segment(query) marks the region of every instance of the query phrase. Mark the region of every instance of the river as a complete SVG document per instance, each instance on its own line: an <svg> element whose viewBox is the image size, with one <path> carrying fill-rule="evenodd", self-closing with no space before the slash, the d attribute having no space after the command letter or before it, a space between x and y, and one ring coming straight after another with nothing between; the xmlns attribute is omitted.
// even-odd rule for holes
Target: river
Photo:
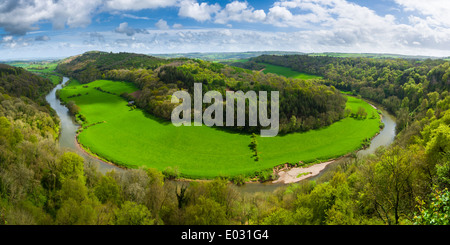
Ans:
<svg viewBox="0 0 450 245"><path fill-rule="evenodd" d="M360 150L356 153L357 157L363 157L375 153L376 149L382 146L389 146L394 141L396 134L395 130L396 126L396 122L394 117L386 111L378 107L377 109L381 111L382 118L381 119L384 125L383 129L372 139L369 147L365 149ZM257 192L272 192L279 188L287 184L279 183L274 184L270 183L248 183L244 185L237 188L239 191L252 193ZM307 180L314 180L318 178L324 174L329 169L334 165L338 164L348 159L346 156L328 165L319 174L306 179ZM294 185L297 183L293 183L290 185Z"/></svg>
<svg viewBox="0 0 450 245"><path fill-rule="evenodd" d="M79 147L76 140L76 132L79 126L73 119L68 110L65 106L61 104L60 100L56 96L56 91L64 86L68 82L69 78L63 77L62 83L58 84L46 97L46 100L50 105L56 112L60 120L61 124L59 139L59 147L64 150L66 149L77 153L85 159L85 161L90 162L98 163L98 168L100 172L105 173L113 169L120 171L123 169L100 160L88 154Z"/></svg>
<svg viewBox="0 0 450 245"><path fill-rule="evenodd" d="M73 117L69 114L68 110L60 101L56 96L56 91L64 86L70 78L63 77L63 81L54 88L46 97L47 101L56 112L61 122L61 126L59 140L59 145L61 149L65 149L73 151L79 154L88 162L93 162L98 164L98 168L100 172L105 173L112 170L123 171L123 169L100 160L82 150L76 142L76 132L79 126L73 119ZM382 122L384 123L384 127L377 136L373 138L369 147L363 150L357 151L357 156L361 157L369 154L373 154L378 147L390 145L394 140L396 123L394 117L384 110L378 108L382 113ZM245 192L271 192L286 184L258 183L248 183L238 188L238 190ZM339 163L337 160L336 162L327 166L320 174L308 179L313 179L321 176L331 165Z"/></svg>

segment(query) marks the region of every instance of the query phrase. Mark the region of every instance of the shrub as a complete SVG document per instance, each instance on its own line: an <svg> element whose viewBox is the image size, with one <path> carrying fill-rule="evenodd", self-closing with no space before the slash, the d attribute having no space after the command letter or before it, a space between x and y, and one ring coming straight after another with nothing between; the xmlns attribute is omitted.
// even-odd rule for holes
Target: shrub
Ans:
<svg viewBox="0 0 450 245"><path fill-rule="evenodd" d="M162 172L165 178L171 180L177 179L179 176L179 172L178 167L174 167L168 166Z"/></svg>
<svg viewBox="0 0 450 245"><path fill-rule="evenodd" d="M244 176L242 175L239 175L232 177L230 180L235 184L239 186L240 186L244 185L246 180Z"/></svg>
<svg viewBox="0 0 450 245"><path fill-rule="evenodd" d="M272 169L266 169L268 170L264 170L257 173L258 177L258 179L260 182L264 182L272 180L276 179L275 178L275 177L273 173Z"/></svg>

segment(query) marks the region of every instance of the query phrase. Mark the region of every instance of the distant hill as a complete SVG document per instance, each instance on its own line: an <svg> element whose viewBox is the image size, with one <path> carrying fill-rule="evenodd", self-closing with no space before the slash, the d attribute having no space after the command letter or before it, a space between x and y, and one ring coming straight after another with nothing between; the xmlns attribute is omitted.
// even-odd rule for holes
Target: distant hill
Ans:
<svg viewBox="0 0 450 245"><path fill-rule="evenodd" d="M167 58L178 58L182 57L194 59L199 59L211 61L237 60L243 59L247 59L258 56L263 55L278 55L301 54L305 54L301 52L276 51L253 51L251 52L219 52L199 53L201 52L195 53L184 53L162 54L149 54L156 57Z"/></svg>
<svg viewBox="0 0 450 245"><path fill-rule="evenodd" d="M428 59L442 59L442 57L427 56L413 55L388 54L384 53L345 53L329 52L326 52L322 53L311 53L307 55L314 56L329 56L333 57L352 58L356 58L360 57L369 58L392 58L411 59L421 59L419 60Z"/></svg>
<svg viewBox="0 0 450 245"><path fill-rule="evenodd" d="M132 69L136 68L153 69L163 64L167 63L167 61L163 59L143 54L127 53L119 52L121 53L112 53L96 51L85 52L83 55L73 56L65 59L57 66L56 71L84 82L91 81L101 77L105 72L114 69Z"/></svg>
<svg viewBox="0 0 450 245"><path fill-rule="evenodd" d="M445 58L441 57L430 56L410 55L393 54L385 53L345 53L333 52L313 53L309 53L289 51L251 51L247 52L208 52L184 53L162 54L150 54L151 56L163 58L180 58L182 57L196 59L200 59L210 61L237 61L251 58L263 55L301 55L301 54L313 56L328 56L332 57L353 58L361 57L368 58L390 58L413 59L417 59L421 60L428 59L445 59L449 61L450 57Z"/></svg>

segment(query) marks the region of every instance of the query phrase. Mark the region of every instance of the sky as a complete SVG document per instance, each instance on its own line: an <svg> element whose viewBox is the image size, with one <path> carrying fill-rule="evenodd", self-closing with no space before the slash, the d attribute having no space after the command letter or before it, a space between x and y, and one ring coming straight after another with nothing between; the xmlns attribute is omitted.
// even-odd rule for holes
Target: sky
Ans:
<svg viewBox="0 0 450 245"><path fill-rule="evenodd" d="M310 53L333 52L368 53L383 53L445 57L450 55L450 0L248 0L225 0L215 1L191 0L0 0L0 60L44 58L62 58L93 50L112 52L131 52L149 54L204 52L286 51L292 51Z"/></svg>

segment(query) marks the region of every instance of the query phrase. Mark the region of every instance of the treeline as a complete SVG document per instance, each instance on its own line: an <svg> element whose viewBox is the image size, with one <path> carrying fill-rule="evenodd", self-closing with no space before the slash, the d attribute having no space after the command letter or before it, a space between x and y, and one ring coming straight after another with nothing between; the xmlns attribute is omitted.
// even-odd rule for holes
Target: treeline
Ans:
<svg viewBox="0 0 450 245"><path fill-rule="evenodd" d="M122 53L118 54L98 53L86 53L69 62L59 65L57 69L64 74L88 81L102 78L114 80L134 82L141 91L133 95L137 106L156 116L166 120L170 120L171 112L176 105L171 103L171 97L174 92L180 90L186 90L193 96L194 83L202 83L203 94L211 90L218 91L225 97L226 91L255 91L258 95L258 91L267 91L269 96L271 91L280 91L280 128L279 132L284 133L309 130L326 126L344 117L345 99L336 89L310 81L295 79L290 79L272 74L265 74L245 69L228 66L223 64L189 59L179 59L163 60L155 58L148 58L154 66L128 66L124 60L134 60L136 56L143 59L140 55ZM251 128L248 124L245 126L232 128L239 131L250 133L259 131L261 126ZM97 67L91 76L84 76L90 67ZM270 116L270 96L268 101L269 115ZM209 105L203 104L203 110ZM112 61L116 59L122 59L116 62ZM248 108L245 116L248 118ZM86 59L89 63L83 63Z"/></svg>
<svg viewBox="0 0 450 245"><path fill-rule="evenodd" d="M356 58L339 58L323 56L292 55L280 56L270 56L264 55L250 60L256 62L262 62L289 67L297 71L320 75L324 77L324 84L332 86L338 89L360 95L364 98L369 99L380 104L392 113L398 117L397 131L399 132L416 118L423 109L436 106L439 97L445 98L450 88L450 62L442 60L386 59ZM437 114L446 107L437 106Z"/></svg>
<svg viewBox="0 0 450 245"><path fill-rule="evenodd" d="M265 63L287 67L288 67L296 71L302 72L315 75L323 76L327 70L327 66L332 63L339 59L337 58L326 56L320 56L298 55L263 55L249 59L248 64L253 62L258 63Z"/></svg>
<svg viewBox="0 0 450 245"><path fill-rule="evenodd" d="M265 65L258 63L254 61L249 61L247 62L220 62L223 64L229 65L234 67L238 67L251 70L255 70L259 71L265 68Z"/></svg>
<svg viewBox="0 0 450 245"><path fill-rule="evenodd" d="M114 69L133 69L137 68L148 69L154 69L163 64L168 62L164 59L158 58L142 54L126 53L110 53L95 51L91 51L78 56L72 57L62 61L56 68L56 71L60 73L76 79L82 83L87 83L97 79L101 79L103 74L108 71Z"/></svg>
<svg viewBox="0 0 450 245"><path fill-rule="evenodd" d="M4 64L0 64L0 93L12 95L17 97L24 96L36 101L41 105L45 105L46 103L44 96L52 89L53 85L49 80L33 74L20 67L15 67Z"/></svg>

